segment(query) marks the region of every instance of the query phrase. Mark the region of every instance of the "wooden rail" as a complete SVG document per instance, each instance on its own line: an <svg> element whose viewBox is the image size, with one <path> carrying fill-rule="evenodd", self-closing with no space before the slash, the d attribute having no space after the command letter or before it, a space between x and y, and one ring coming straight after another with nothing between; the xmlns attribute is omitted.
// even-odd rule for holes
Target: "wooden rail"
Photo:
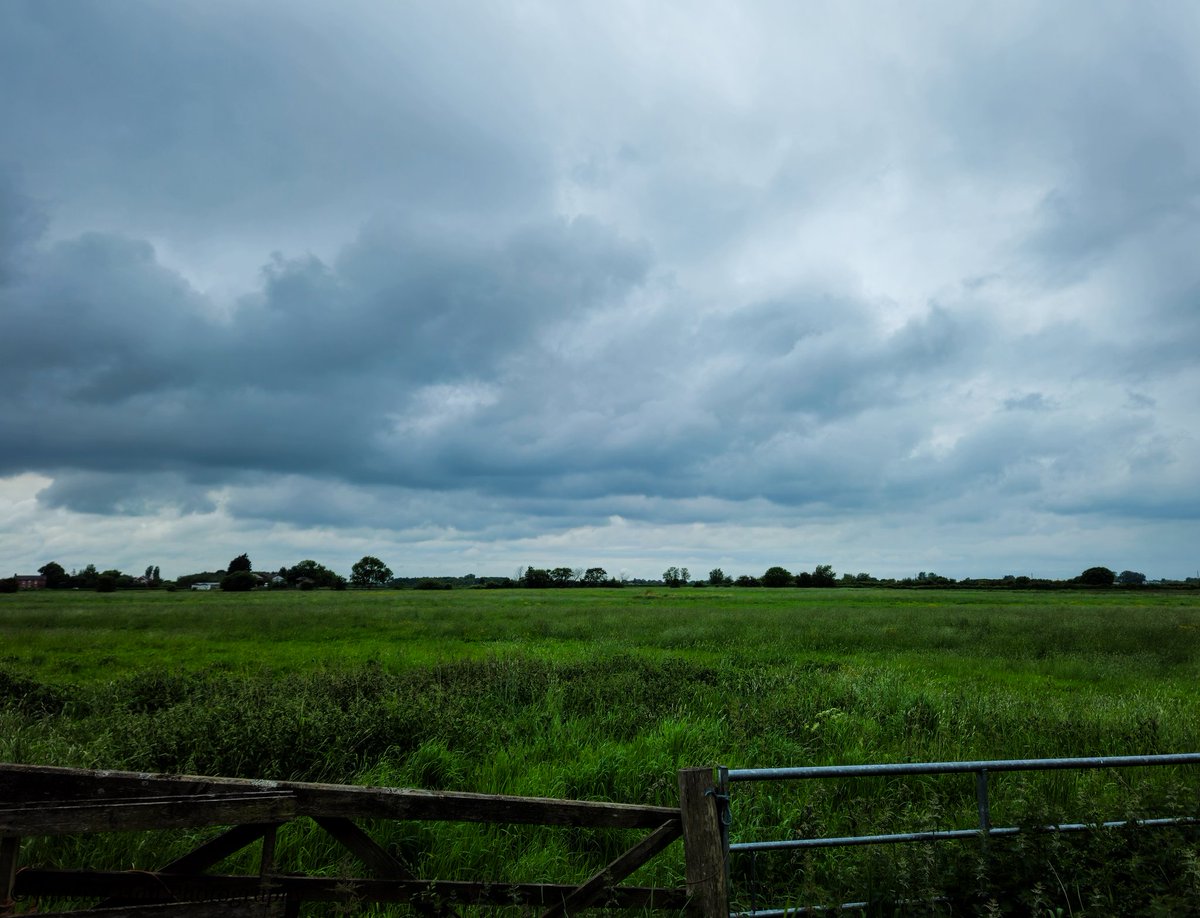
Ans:
<svg viewBox="0 0 1200 918"><path fill-rule="evenodd" d="M164 916L296 916L306 903L337 903L345 907L407 902L419 915L452 915L466 906L518 906L535 909L547 918L577 914L594 907L666 910L697 916L727 915L724 862L712 768L680 771L680 808L420 790L87 770L0 764L0 916L13 915L23 899L93 900L88 915ZM377 843L356 820L440 821L653 830L638 843L581 884L450 881L416 877L400 859ZM181 858L145 870L115 871L52 868L21 862L21 839L109 832L208 827L229 827ZM330 878L281 873L273 858L278 827L297 819L309 819L364 865L369 876ZM684 839L687 882L685 889L621 885L631 874L680 838ZM252 875L221 875L207 872L231 855L261 841L259 871Z"/></svg>

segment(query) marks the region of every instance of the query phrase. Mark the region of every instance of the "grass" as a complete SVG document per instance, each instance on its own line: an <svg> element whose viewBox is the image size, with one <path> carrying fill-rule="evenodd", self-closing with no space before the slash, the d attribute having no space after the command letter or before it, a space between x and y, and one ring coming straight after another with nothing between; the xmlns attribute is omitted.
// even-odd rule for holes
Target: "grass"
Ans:
<svg viewBox="0 0 1200 918"><path fill-rule="evenodd" d="M34 593L0 596L0 761L429 787L674 805L677 769L716 762L733 767L1199 751L1200 595L1148 590L1081 593L690 589L293 593ZM734 861L736 895L795 896L795 902L952 898L963 912L1107 914L1157 908L1164 914L1186 913L1200 891L1194 838L1105 833L1086 839L1038 838L997 846L985 864L973 844L829 852ZM895 831L974 824L974 786L968 778L848 781L735 787L735 839ZM423 876L578 880L620 852L621 833L394 823L375 827L376 837L402 854ZM1198 811L1196 775L1176 771L1003 776L994 783L995 824ZM79 850L39 841L31 857L144 865L144 836L114 845L83 841ZM280 847L299 869L340 869L336 852L317 834L295 826ZM682 864L675 850L639 871L638 882L679 884ZM155 852L185 849L189 838L154 841Z"/></svg>
<svg viewBox="0 0 1200 918"><path fill-rule="evenodd" d="M232 670L265 669L278 673L377 662L395 670L512 653L564 662L613 652L714 663L788 664L798 659L855 660L937 670L956 681L984 666L987 680L1037 675L1081 684L1133 679L1184 684L1200 670L1200 595L1138 591L1035 593L851 590L629 589L625 590L396 592L124 593L42 592L0 597L0 664L54 682L96 682L156 665L193 670L216 666Z"/></svg>

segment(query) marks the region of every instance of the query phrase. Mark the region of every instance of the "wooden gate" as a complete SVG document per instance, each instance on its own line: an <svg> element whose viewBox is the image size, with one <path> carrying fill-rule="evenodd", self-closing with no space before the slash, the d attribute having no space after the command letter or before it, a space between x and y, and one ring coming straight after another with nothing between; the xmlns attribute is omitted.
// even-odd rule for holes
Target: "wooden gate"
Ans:
<svg viewBox="0 0 1200 918"><path fill-rule="evenodd" d="M724 868L712 768L680 771L680 808L402 789L86 770L0 764L0 915L13 914L22 902L34 899L89 900L83 907L92 915L185 916L297 915L306 903L337 903L344 907L406 902L419 915L452 915L460 906L522 906L548 917L574 914L593 907L686 911L694 915L726 915ZM418 877L359 825L364 820L417 820L651 830L636 845L581 884L452 881ZM21 839L44 836L225 826L223 831L180 858L143 869L120 871L52 868L21 862ZM281 826L298 818L311 820L362 863L367 876L325 877L280 873L274 859L276 834ZM664 888L621 885L634 871L681 837L685 838L686 888ZM257 873L246 876L207 872L233 854L262 840Z"/></svg>

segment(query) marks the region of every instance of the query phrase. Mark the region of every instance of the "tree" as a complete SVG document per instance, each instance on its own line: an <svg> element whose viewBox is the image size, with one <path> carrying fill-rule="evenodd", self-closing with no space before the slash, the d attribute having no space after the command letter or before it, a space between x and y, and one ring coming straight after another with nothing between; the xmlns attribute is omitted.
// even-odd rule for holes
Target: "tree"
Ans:
<svg viewBox="0 0 1200 918"><path fill-rule="evenodd" d="M100 575L94 564L89 563L84 569L71 577L71 586L87 589L94 589L97 581Z"/></svg>
<svg viewBox="0 0 1200 918"><path fill-rule="evenodd" d="M553 569L548 573L554 587L568 587L573 581L575 577L575 573L573 569L565 566L561 566Z"/></svg>
<svg viewBox="0 0 1200 918"><path fill-rule="evenodd" d="M828 564L816 566L812 574L814 586L822 586L827 587L836 585L836 576L832 566Z"/></svg>
<svg viewBox="0 0 1200 918"><path fill-rule="evenodd" d="M1122 585L1133 586L1140 586L1145 584L1147 576L1143 573L1129 570L1125 570L1118 575L1117 579Z"/></svg>
<svg viewBox="0 0 1200 918"><path fill-rule="evenodd" d="M1079 576L1075 578L1075 582L1086 585L1101 586L1111 586L1115 580L1117 576L1114 571L1105 567L1092 567L1082 572Z"/></svg>
<svg viewBox="0 0 1200 918"><path fill-rule="evenodd" d="M96 592L107 593L116 591L117 587L117 578L111 573L106 572L98 576L96 580L95 587Z"/></svg>
<svg viewBox="0 0 1200 918"><path fill-rule="evenodd" d="M955 581L951 578L944 577L933 572L920 571L915 579L911 578L905 578L902 583L920 586L945 586L952 585Z"/></svg>
<svg viewBox="0 0 1200 918"><path fill-rule="evenodd" d="M312 587L335 587L340 576L322 565L310 559L305 559L287 570L285 578L290 584L301 585L306 582L312 584Z"/></svg>
<svg viewBox="0 0 1200 918"><path fill-rule="evenodd" d="M532 567L527 567L524 572L521 579L525 587L532 588L547 588L551 586L552 582L549 570Z"/></svg>
<svg viewBox="0 0 1200 918"><path fill-rule="evenodd" d="M358 587L367 587L384 586L392 580L393 575L391 570L378 558L371 556L365 556L352 566L351 584Z"/></svg>
<svg viewBox="0 0 1200 918"><path fill-rule="evenodd" d="M587 585L592 586L603 584L607 578L607 573L605 569L601 567L592 567L587 569L582 578L582 582Z"/></svg>
<svg viewBox="0 0 1200 918"><path fill-rule="evenodd" d="M709 572L708 579L709 584L713 586L722 586L732 583L732 578L725 574L721 568L714 568Z"/></svg>
<svg viewBox="0 0 1200 918"><path fill-rule="evenodd" d="M780 566L771 566L763 575L760 579L762 585L766 587L777 588L791 586L795 583L792 573Z"/></svg>
<svg viewBox="0 0 1200 918"><path fill-rule="evenodd" d="M227 567L227 573L231 574L239 572L250 572L252 568L250 560L247 554L243 553L232 560Z"/></svg>
<svg viewBox="0 0 1200 918"><path fill-rule="evenodd" d="M46 587L50 589L56 589L68 586L68 575L64 568L56 562L52 561L39 568L38 572L44 576L46 580Z"/></svg>
<svg viewBox="0 0 1200 918"><path fill-rule="evenodd" d="M19 590L19 583L16 577L0 578L0 593L17 593Z"/></svg>
<svg viewBox="0 0 1200 918"><path fill-rule="evenodd" d="M685 585L690 580L690 572L686 567L680 568L673 566L665 571L663 575L663 581L668 587L677 588Z"/></svg>

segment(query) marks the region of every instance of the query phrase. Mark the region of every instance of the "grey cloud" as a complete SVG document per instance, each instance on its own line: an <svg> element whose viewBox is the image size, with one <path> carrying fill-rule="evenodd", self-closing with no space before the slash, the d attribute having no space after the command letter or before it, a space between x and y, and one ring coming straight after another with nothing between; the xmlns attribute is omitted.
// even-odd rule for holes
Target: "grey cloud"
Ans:
<svg viewBox="0 0 1200 918"><path fill-rule="evenodd" d="M208 491L215 483L210 481L208 485L171 473L130 474L126 471L108 472L64 470L56 473L52 483L38 493L38 502L48 508L68 508L81 513L144 516L166 509L187 513L209 513L217 508Z"/></svg>
<svg viewBox="0 0 1200 918"><path fill-rule="evenodd" d="M152 248L144 242L105 234L89 234L28 258L23 276L0 290L9 332L0 348L3 358L0 376L12 390L28 387L47 388L84 401L107 401L188 378L189 353L203 338L205 324L198 316L198 298L177 275L158 266Z"/></svg>
<svg viewBox="0 0 1200 918"><path fill-rule="evenodd" d="M322 377L350 372L358 376L371 364L381 372L381 384L492 374L496 364L550 323L566 322L612 299L619 300L642 281L648 262L646 253L592 221L578 220L518 230L499 246L409 229L371 226L329 266L312 257L275 260L266 270L263 292L235 317L227 371L301 387L325 385Z"/></svg>
<svg viewBox="0 0 1200 918"><path fill-rule="evenodd" d="M1158 521L1194 521L1200 514L1200 495L1175 491L1152 493L1139 493L1135 491L1126 491L1110 496L1091 494L1081 498L1052 500L1049 505L1055 512L1065 515L1075 515Z"/></svg>
<svg viewBox="0 0 1200 918"><path fill-rule="evenodd" d="M620 379L608 375L605 351L594 362L537 366L533 378L537 388L504 389L500 403L465 425L430 434L417 461L440 474L428 483L447 488L462 482L501 493L526 493L589 500L605 495L655 495L679 500L706 496L738 500L762 497L790 505L829 503L863 505L880 497L891 458L911 450L933 418L912 415L903 404L967 359L961 351L974 337L958 329L971 327L936 310L888 337L863 334L860 310L849 303L834 311L818 300L809 319L803 302L752 309L741 323L729 318L726 326L702 323L686 334L656 323L629 328L613 347L639 341L623 366L638 365L639 349L644 343L651 368ZM780 344L767 349L757 344L760 322ZM674 390L659 391L661 370L674 370ZM526 407L524 416L511 410L513 404Z"/></svg>
<svg viewBox="0 0 1200 918"><path fill-rule="evenodd" d="M1021 396L1014 396L1004 400L1004 408L1011 411L1044 411L1049 410L1054 406L1041 392L1032 392Z"/></svg>
<svg viewBox="0 0 1200 918"><path fill-rule="evenodd" d="M48 223L43 210L23 193L11 176L0 170L0 285L15 282L30 251L42 236Z"/></svg>

